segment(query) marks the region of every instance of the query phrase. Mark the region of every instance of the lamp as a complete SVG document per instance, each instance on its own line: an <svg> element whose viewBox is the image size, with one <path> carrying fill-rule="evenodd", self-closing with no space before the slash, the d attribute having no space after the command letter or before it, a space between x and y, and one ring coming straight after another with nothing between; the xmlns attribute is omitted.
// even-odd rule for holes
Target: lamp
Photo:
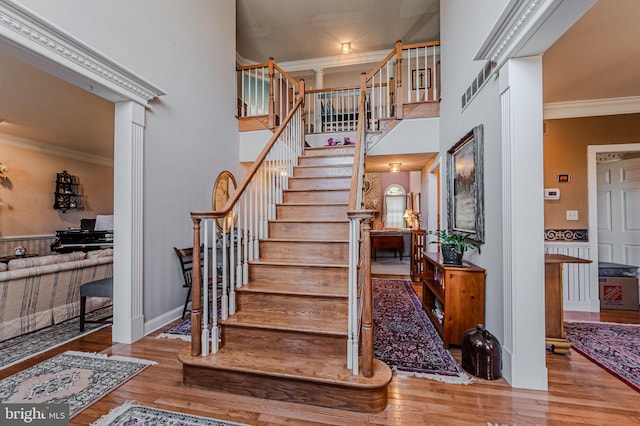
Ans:
<svg viewBox="0 0 640 426"><path fill-rule="evenodd" d="M342 52L343 54L347 54L350 53L351 45L350 47L350 42L345 42L347 43L342 43Z"/></svg>
<svg viewBox="0 0 640 426"><path fill-rule="evenodd" d="M403 218L407 224L406 227L409 228L411 227L411 223L413 218L413 213L411 209L406 209L404 213Z"/></svg>
<svg viewBox="0 0 640 426"><path fill-rule="evenodd" d="M390 172L392 173L396 173L400 171L400 169L401 163L389 163L390 168Z"/></svg>

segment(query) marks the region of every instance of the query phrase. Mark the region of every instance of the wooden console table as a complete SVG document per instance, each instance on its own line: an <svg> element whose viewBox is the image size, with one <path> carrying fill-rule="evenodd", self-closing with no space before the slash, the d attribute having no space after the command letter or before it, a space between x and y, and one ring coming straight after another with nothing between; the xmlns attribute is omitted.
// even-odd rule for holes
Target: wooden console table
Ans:
<svg viewBox="0 0 640 426"><path fill-rule="evenodd" d="M560 254L545 254L545 344L550 346L552 352L557 353L568 353L570 349L570 344L565 337L563 325L564 321L563 300L562 265L565 263L591 263L591 260L583 259Z"/></svg>
<svg viewBox="0 0 640 426"><path fill-rule="evenodd" d="M404 238L402 234L390 235L375 235L371 234L371 244L373 255L374 261L376 258L378 248L394 248L394 257L396 257L396 250L399 249L400 251L400 260L402 260L404 248Z"/></svg>

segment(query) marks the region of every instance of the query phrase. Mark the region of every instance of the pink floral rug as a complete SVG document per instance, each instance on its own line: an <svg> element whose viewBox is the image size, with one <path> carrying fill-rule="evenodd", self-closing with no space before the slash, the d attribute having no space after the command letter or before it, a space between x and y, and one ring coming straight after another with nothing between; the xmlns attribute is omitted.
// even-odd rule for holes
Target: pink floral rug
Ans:
<svg viewBox="0 0 640 426"><path fill-rule="evenodd" d="M373 279L374 357L386 363L399 375L409 375L428 378L450 383L470 384L473 380L466 374L450 352L444 349L441 338L424 311L421 302L413 289L409 280Z"/></svg>
<svg viewBox="0 0 640 426"><path fill-rule="evenodd" d="M566 338L570 341L572 348L626 383L634 389L640 392L640 325L599 322L565 321L564 327Z"/></svg>

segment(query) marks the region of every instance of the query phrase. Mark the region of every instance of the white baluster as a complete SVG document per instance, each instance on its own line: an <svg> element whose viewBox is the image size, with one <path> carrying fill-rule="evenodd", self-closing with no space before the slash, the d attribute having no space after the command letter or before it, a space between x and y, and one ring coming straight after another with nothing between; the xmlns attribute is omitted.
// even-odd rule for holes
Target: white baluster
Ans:
<svg viewBox="0 0 640 426"><path fill-rule="evenodd" d="M411 88L413 83L412 84L411 75L411 57L410 52L411 51L407 50L407 75L405 87L406 87L407 98L407 102L411 102L412 98L412 92Z"/></svg>
<svg viewBox="0 0 640 426"><path fill-rule="evenodd" d="M213 276L212 283L212 318L213 326L211 332L211 349L212 353L217 353L219 346L218 316L217 293L217 282L218 278L217 269L217 243L216 220L212 219L213 241L210 249L211 251ZM210 220L205 220L205 224L212 221ZM209 249L208 248L205 244L205 249ZM208 281L207 286L208 288Z"/></svg>
<svg viewBox="0 0 640 426"><path fill-rule="evenodd" d="M261 88L261 92L260 94L261 98L261 102L262 114L268 114L268 105L267 107L268 99L265 103L265 72L266 68L264 66L262 69Z"/></svg>
<svg viewBox="0 0 640 426"><path fill-rule="evenodd" d="M432 69L432 81L433 93L433 97L434 101L439 99L437 85L437 78L438 74L437 69L437 63L436 52L437 46L432 46L431 49L432 49L433 57L432 64L433 62Z"/></svg>
<svg viewBox="0 0 640 426"><path fill-rule="evenodd" d="M229 224L229 294L229 315L234 315L236 310L235 289L235 284L236 280L235 273L235 257L234 248L236 243L234 239L235 235L235 216L236 206L234 206L229 216L230 221Z"/></svg>
<svg viewBox="0 0 640 426"><path fill-rule="evenodd" d="M228 275L227 252L227 243L226 224L227 218L226 214L223 218L222 229L222 296L221 300L222 308L222 319L225 320L228 318L228 308L229 304L227 284L228 284Z"/></svg>
<svg viewBox="0 0 640 426"><path fill-rule="evenodd" d="M249 251L248 232L249 234L248 225L248 218L250 207L249 203L250 197L251 185L250 183L243 196L243 247L242 270L242 278L243 276L242 284L245 285L248 283L248 269ZM249 191L248 195L246 191Z"/></svg>
<svg viewBox="0 0 640 426"><path fill-rule="evenodd" d="M202 356L207 356L209 352L208 327L209 320L208 319L209 312L208 303L208 279L209 275L208 268L209 265L208 260L207 251L209 236L208 225L208 221L204 220L204 241L203 256L204 260L203 265L201 263L201 268L203 272L201 276L202 280L202 311L201 344L201 352ZM192 252L192 263L193 261L193 254L196 254Z"/></svg>

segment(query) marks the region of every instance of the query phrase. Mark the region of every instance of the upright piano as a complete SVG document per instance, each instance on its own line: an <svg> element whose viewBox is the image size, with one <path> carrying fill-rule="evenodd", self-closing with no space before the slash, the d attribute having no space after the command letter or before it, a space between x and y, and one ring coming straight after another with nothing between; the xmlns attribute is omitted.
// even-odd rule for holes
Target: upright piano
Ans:
<svg viewBox="0 0 640 426"><path fill-rule="evenodd" d="M51 245L51 251L62 253L66 253L76 251L89 251L113 247L113 230L93 230L72 229L56 232L55 240Z"/></svg>

